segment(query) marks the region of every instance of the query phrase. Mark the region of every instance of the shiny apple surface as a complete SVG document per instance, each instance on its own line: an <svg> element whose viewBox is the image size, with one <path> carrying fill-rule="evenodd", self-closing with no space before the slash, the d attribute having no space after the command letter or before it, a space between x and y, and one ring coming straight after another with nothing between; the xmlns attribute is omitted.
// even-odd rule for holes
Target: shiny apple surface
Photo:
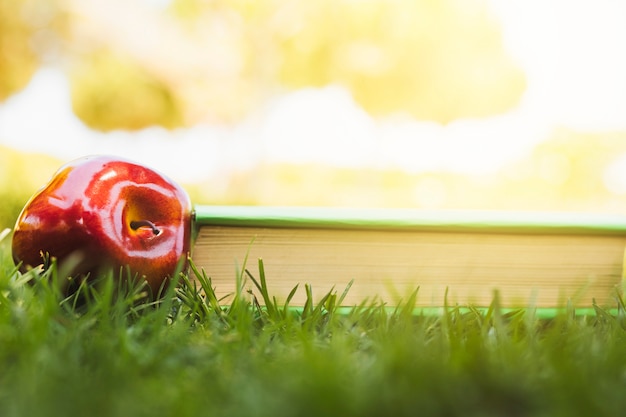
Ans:
<svg viewBox="0 0 626 417"><path fill-rule="evenodd" d="M72 161L58 170L50 182L35 194L26 204L16 223L12 245L13 259L23 270L42 264L42 254L47 254L57 259L59 266L66 262L73 274L96 274L107 268L130 267L131 271L145 277L153 291L157 292L163 283L174 274L181 261L185 259L190 249L191 239L191 202L186 192L173 181L151 169L131 161L109 156L91 156Z"/></svg>

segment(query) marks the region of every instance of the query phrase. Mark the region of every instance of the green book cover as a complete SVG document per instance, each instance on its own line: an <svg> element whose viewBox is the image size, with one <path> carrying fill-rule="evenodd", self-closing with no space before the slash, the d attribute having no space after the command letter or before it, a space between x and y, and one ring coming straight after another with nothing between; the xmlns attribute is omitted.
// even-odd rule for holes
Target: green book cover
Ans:
<svg viewBox="0 0 626 417"><path fill-rule="evenodd" d="M474 210L439 210L354 208L308 207L240 206L219 206L197 205L195 209L195 223L197 227L208 224L215 225L244 226L289 227L332 228L403 228L420 229L507 232L513 231L535 233L541 231L551 233L626 234L626 216L610 214L563 212L529 212Z"/></svg>

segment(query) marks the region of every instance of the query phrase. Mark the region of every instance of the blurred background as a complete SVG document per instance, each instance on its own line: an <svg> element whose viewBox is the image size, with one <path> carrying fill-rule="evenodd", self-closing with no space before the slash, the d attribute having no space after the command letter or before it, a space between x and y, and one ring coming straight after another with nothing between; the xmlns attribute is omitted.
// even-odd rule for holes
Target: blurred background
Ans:
<svg viewBox="0 0 626 417"><path fill-rule="evenodd" d="M423 0L0 0L0 227L11 227L26 200L65 162L90 153L117 154L152 166L183 184L196 204L314 205L335 206L584 211L626 213L626 3L617 1Z"/></svg>

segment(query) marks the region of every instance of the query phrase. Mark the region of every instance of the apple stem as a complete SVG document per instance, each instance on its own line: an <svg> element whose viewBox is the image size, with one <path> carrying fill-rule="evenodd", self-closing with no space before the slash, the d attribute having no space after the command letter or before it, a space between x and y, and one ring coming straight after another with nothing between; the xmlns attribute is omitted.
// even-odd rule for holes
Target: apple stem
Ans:
<svg viewBox="0 0 626 417"><path fill-rule="evenodd" d="M136 221L134 220L130 222L130 226L133 230L137 230L141 227L149 227L152 231L155 236L159 234L160 234L161 231L151 222L147 220L140 220Z"/></svg>

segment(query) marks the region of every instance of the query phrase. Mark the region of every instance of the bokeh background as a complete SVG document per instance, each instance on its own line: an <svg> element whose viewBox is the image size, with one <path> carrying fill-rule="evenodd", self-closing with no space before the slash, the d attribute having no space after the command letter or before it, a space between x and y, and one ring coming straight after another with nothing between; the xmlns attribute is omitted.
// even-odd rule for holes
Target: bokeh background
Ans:
<svg viewBox="0 0 626 417"><path fill-rule="evenodd" d="M338 206L584 211L626 213L626 3L615 0L579 1L459 0L0 0L0 227L10 227L27 199L62 163L86 154L105 153L128 157L151 166L184 184L195 203L214 204L313 205Z"/></svg>

